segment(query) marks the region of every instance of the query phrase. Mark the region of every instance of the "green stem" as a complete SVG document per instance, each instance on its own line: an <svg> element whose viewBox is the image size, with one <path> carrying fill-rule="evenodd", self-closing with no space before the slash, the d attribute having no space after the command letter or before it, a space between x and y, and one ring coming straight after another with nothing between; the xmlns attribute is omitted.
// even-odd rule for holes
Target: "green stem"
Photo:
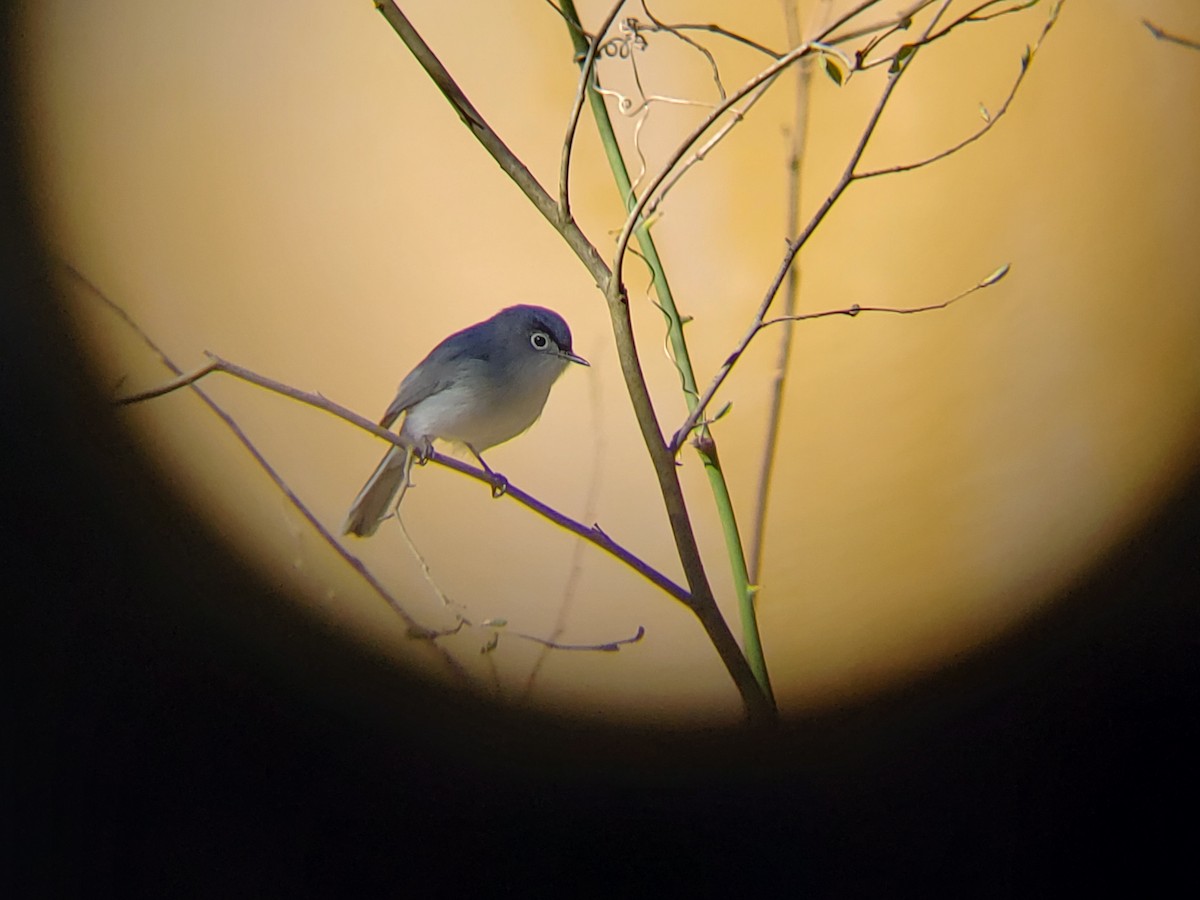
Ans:
<svg viewBox="0 0 1200 900"><path fill-rule="evenodd" d="M757 623L755 601L756 587L751 585L744 551L727 483L720 464L715 442L707 426L703 425L698 429L695 445L706 471L721 523L738 603L745 653L756 680L767 697L774 701ZM683 330L683 322L676 306L662 262L645 222L639 222L633 232L642 255L652 271L654 289L667 323L668 336L689 412L695 409L699 394ZM593 87L593 82L589 78L587 96L613 176L627 211L632 211L637 199L604 99ZM562 0L561 7L571 25L569 29L576 53L582 61L590 46L581 25L573 0Z"/></svg>

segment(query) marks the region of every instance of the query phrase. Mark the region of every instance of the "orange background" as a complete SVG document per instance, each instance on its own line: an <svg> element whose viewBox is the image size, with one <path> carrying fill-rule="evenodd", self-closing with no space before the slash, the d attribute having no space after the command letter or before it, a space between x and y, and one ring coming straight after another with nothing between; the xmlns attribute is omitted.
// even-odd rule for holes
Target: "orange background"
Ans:
<svg viewBox="0 0 1200 900"><path fill-rule="evenodd" d="M978 143L931 168L854 185L802 254L802 309L936 304L1011 262L1006 280L942 313L827 319L798 325L760 595L760 627L781 708L795 712L944 664L1032 613L1132 530L1192 465L1200 432L1199 259L1200 53L1153 40L1138 20L1200 36L1200 8L1188 0L1067 2L1007 117ZM603 304L586 272L463 127L370 2L47 3L26 6L23 47L30 164L51 252L91 278L187 369L209 351L377 418L403 375L443 336L517 301L553 306L567 318L591 369L567 372L531 432L489 453L491 465L551 505L604 531L678 580L672 542L624 389ZM473 482L431 466L405 501L405 522L440 588L475 621L500 616L512 630L548 637L565 606L563 642L606 643L647 627L645 640L616 654L551 652L529 688L538 647L510 636L484 656L490 630L471 628L442 643L489 692L604 715L736 718L738 696L692 615L615 562ZM787 78L671 195L653 230L682 310L700 380L705 382L743 331L782 254L791 81ZM122 412L157 462L236 547L326 616L423 670L444 672L442 658L406 637L403 624L298 517L238 444L194 398L182 393ZM552 192L576 77L564 25L545 3L454 4L421 0L403 8L490 123ZM979 103L996 111L1047 14L1045 6L968 28L917 56L864 159L868 168L919 159L961 139L980 125ZM221 378L205 384L331 529L383 451L380 443L327 415ZM744 531L749 528L777 335L766 331L719 395L734 408L714 429ZM879 69L839 87L815 77L802 194L810 212L836 178L883 84ZM75 284L70 290L81 342L114 394L151 387L168 377L130 331ZM351 547L425 625L453 624L394 524ZM591 240L608 253L623 215L587 117L573 171L575 212ZM673 430L685 413L640 263L626 269L646 369L664 427ZM637 58L648 91L711 103L714 92L704 60L661 35ZM658 3L651 10L664 21L716 21L775 47L785 44L778 4ZM719 528L698 460L684 452L682 475L714 585L736 623ZM655 104L640 135L652 168L704 112L695 107ZM731 88L763 65L760 56L707 36ZM601 66L605 84L628 85L619 60ZM595 26L608 4L580 3L586 25Z"/></svg>

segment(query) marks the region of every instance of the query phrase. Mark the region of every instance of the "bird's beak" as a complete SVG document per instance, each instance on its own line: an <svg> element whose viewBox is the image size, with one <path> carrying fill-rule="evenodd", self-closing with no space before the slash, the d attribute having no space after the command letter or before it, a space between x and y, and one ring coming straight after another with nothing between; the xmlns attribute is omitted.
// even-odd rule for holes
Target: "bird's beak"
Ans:
<svg viewBox="0 0 1200 900"><path fill-rule="evenodd" d="M566 351L560 351L560 356L567 361L590 367L590 363L585 359L573 353Z"/></svg>

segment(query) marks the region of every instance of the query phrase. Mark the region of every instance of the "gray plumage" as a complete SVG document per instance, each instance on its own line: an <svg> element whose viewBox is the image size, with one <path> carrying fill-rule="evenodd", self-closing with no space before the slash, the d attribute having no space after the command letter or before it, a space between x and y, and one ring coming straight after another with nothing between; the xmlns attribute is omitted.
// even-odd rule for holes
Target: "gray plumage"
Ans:
<svg viewBox="0 0 1200 900"><path fill-rule="evenodd" d="M406 447L392 447L355 499L343 525L343 533L371 536L406 490L414 454L426 455L435 439L462 442L483 463L481 452L525 432L539 417L554 382L570 363L589 364L573 353L570 329L559 314L539 306L521 305L506 308L489 319L452 334L436 346L401 382L396 396L379 423L389 428L405 413L399 434Z"/></svg>

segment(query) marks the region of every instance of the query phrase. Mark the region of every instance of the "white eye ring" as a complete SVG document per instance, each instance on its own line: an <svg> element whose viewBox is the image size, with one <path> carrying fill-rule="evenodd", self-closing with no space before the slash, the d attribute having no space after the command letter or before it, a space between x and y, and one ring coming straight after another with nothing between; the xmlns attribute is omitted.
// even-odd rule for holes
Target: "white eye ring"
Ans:
<svg viewBox="0 0 1200 900"><path fill-rule="evenodd" d="M540 351L546 350L550 344L550 339L548 335L541 331L535 331L531 334L530 343L534 349Z"/></svg>

